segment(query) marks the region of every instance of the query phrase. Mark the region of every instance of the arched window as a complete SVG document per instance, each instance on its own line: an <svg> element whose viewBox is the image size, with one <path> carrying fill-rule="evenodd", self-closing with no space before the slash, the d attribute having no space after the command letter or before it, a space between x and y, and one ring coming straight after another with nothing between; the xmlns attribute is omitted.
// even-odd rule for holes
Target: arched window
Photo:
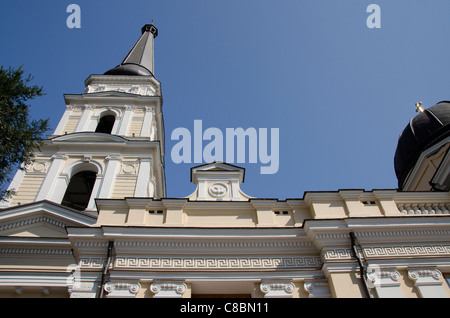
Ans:
<svg viewBox="0 0 450 318"><path fill-rule="evenodd" d="M115 121L115 116L110 114L106 114L108 115L105 115L100 118L99 122L95 131L96 132L111 134Z"/></svg>
<svg viewBox="0 0 450 318"><path fill-rule="evenodd" d="M64 196L61 204L68 207L76 209L82 211L87 208L96 179L96 173L92 171L82 171L75 174L71 179Z"/></svg>

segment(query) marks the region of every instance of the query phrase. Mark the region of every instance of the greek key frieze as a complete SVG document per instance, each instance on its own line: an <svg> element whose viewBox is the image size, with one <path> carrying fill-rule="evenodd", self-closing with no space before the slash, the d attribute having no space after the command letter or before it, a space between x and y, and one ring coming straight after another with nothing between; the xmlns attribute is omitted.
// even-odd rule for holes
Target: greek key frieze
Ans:
<svg viewBox="0 0 450 318"><path fill-rule="evenodd" d="M377 246L363 247L363 249L358 251L360 253L360 257L365 258L397 257L424 256L450 256L450 245L406 245L404 246ZM349 248L334 248L330 249L322 250L322 258L326 261L331 261L348 260L354 258L352 250Z"/></svg>
<svg viewBox="0 0 450 318"><path fill-rule="evenodd" d="M310 267L319 268L322 264L319 257L311 256L303 257L157 257L153 258L147 257L120 257L116 258L114 268L165 269L204 269L213 270L217 269L221 270L226 269L283 269L306 268Z"/></svg>
<svg viewBox="0 0 450 318"><path fill-rule="evenodd" d="M446 256L450 255L450 245L419 245L415 246L401 246L379 247L368 247L364 248L364 252L367 257L393 257L416 256Z"/></svg>

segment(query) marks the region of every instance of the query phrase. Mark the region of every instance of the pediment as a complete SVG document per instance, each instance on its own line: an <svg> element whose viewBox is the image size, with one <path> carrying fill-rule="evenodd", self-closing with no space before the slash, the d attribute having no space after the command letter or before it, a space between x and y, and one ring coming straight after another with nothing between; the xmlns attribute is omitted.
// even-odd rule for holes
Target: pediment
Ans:
<svg viewBox="0 0 450 318"><path fill-rule="evenodd" d="M96 222L95 218L51 202L46 201L42 201L29 204L0 210L0 236L15 237L67 237L66 227L70 226L81 227L88 227L92 225Z"/></svg>
<svg viewBox="0 0 450 318"><path fill-rule="evenodd" d="M245 170L244 168L233 165L226 163L216 161L218 162L214 162L194 167L192 169L196 171L241 171Z"/></svg>
<svg viewBox="0 0 450 318"><path fill-rule="evenodd" d="M202 174L209 174L212 176L216 174L234 174L238 177L240 182L244 182L245 169L237 166L222 162L213 162L206 164L202 165L191 168L191 181L196 182L196 176Z"/></svg>
<svg viewBox="0 0 450 318"><path fill-rule="evenodd" d="M0 236L17 237L44 237L48 238L50 237L54 238L55 237L61 238L67 236L65 229L65 224L51 218L40 216L36 216L38 217L33 217L20 219L15 222L5 224L0 226Z"/></svg>

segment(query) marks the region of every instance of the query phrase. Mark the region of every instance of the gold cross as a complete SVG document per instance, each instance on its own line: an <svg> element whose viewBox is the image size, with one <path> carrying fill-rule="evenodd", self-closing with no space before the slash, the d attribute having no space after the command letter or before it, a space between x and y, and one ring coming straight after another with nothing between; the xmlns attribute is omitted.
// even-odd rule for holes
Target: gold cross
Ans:
<svg viewBox="0 0 450 318"><path fill-rule="evenodd" d="M415 104L416 108L416 112L424 112L424 109L421 107L422 103L423 102L420 102Z"/></svg>

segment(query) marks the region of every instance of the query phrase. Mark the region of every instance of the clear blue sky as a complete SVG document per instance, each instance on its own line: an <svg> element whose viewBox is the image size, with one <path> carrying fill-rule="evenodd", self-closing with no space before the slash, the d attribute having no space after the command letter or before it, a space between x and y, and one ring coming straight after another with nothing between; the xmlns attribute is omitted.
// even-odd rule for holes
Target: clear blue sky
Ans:
<svg viewBox="0 0 450 318"><path fill-rule="evenodd" d="M238 164L246 168L246 178L242 188L250 196L265 198L302 198L305 191L335 191L341 189L394 189L397 185L393 162L398 136L415 113L414 103L422 101L425 108L450 98L450 40L450 1L366 0L285 0L281 1L247 0L208 1L204 0L114 1L110 0L32 1L17 0L0 2L0 64L17 67L23 63L25 72L35 75L34 82L44 86L47 95L31 102L33 118L49 118L53 131L65 109L63 94L80 94L84 92L84 80L91 74L101 74L120 63L140 35L140 28L153 19L160 32L155 42L155 76L162 84L166 145L166 176L168 197L188 196L195 188L190 182L190 168L196 164L174 164L169 153L177 141L170 140L171 132L179 126L193 130L194 119L202 120L204 129L215 126L225 132L225 128L280 128L280 160L278 173L271 175L260 175L260 164ZM81 6L81 29L68 29L66 8L71 2ZM374 3L381 7L381 29L369 29L366 24L368 5Z"/></svg>

